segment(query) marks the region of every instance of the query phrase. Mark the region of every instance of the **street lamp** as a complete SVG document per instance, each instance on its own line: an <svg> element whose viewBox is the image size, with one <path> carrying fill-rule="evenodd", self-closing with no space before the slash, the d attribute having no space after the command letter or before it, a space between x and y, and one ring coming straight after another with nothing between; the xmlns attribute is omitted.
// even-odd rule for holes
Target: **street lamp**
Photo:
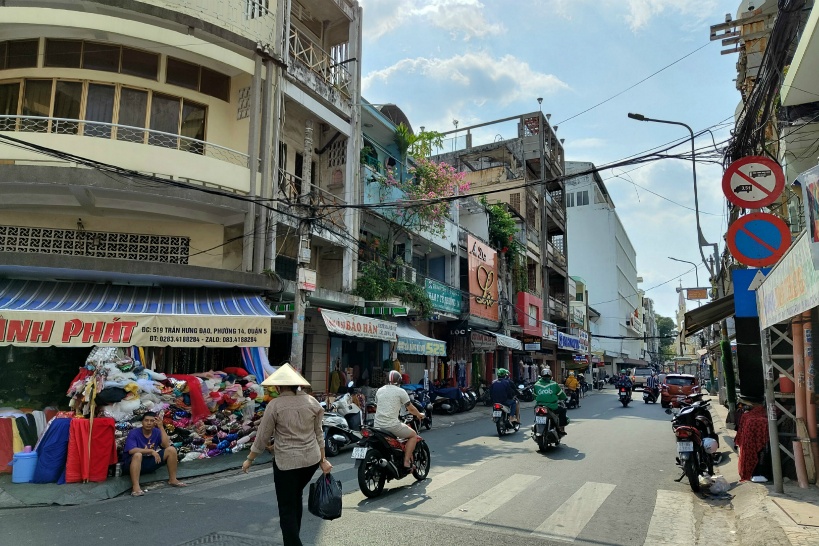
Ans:
<svg viewBox="0 0 819 546"><path fill-rule="evenodd" d="M690 126L681 122L649 118L637 113L627 113L628 117L635 120L683 126L689 131L691 144L692 154L691 158L693 175L694 191L695 215L698 237L699 250L703 261L712 278L716 279L715 273L709 265L702 250L702 246L716 246L707 242L703 235L700 224L698 205L698 194L695 151L694 133Z"/></svg>
<svg viewBox="0 0 819 546"><path fill-rule="evenodd" d="M676 261L690 264L694 266L694 270L696 279L696 285L698 289L700 285L698 278L698 265L694 262L689 261L675 258L670 256L667 258Z"/></svg>

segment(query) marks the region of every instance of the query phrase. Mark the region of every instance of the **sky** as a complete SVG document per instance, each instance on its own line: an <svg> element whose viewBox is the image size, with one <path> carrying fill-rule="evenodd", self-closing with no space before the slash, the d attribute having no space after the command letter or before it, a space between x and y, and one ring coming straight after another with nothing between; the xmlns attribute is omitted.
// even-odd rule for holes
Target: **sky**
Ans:
<svg viewBox="0 0 819 546"><path fill-rule="evenodd" d="M682 143L673 153L691 152L686 128L627 119L627 112L686 123L696 132L712 129L695 140L698 151L728 138L741 97L735 86L737 54L722 55L720 41L709 42L710 26L723 22L729 12L734 19L741 0L358 0L363 8L362 96L372 104L395 103L406 113L413 127L442 132L468 126L538 110L538 96L563 142L567 161L590 161L600 167L678 140ZM637 271L644 281L639 285L654 301L657 314L675 317L678 299L675 287L697 287L694 265L669 260L669 256L698 263L699 286L708 285L708 276L697 245L691 160L667 159L600 172L637 254ZM722 166L698 160L697 173L701 227L707 241L725 249L726 209L721 189ZM505 132L492 131L506 138L514 138L513 125ZM590 289L590 304L600 301Z"/></svg>

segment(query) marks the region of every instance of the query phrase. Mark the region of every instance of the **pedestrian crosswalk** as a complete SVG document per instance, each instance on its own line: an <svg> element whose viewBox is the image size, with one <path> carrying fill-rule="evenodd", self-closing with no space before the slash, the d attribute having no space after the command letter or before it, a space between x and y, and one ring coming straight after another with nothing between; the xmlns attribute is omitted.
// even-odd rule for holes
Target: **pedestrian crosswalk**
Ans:
<svg viewBox="0 0 819 546"><path fill-rule="evenodd" d="M474 464L436 469L421 483L410 478L390 483L382 497L368 499L358 490L357 471L353 462L334 464L333 475L342 482L344 513L349 520L351 513L370 518L372 512L393 517L437 521L441 524L466 527L489 526L534 544L559 542L574 543L592 543L599 539L583 540L591 521L600 513L619 513L622 509L613 498L619 485L590 481L580 484L571 494L561 486L559 495L555 494L553 478L520 472L501 475ZM723 546L732 545L735 535L730 510L706 504L690 492L682 489L653 491L653 508L628 515L640 523L640 535L645 532L644 542L627 542L649 546L704 546L717 540ZM271 469L262 469L248 474L230 475L183 489L168 489L169 494L190 496L199 494L232 501L276 502ZM496 523L511 514L526 513L513 525L497 527Z"/></svg>

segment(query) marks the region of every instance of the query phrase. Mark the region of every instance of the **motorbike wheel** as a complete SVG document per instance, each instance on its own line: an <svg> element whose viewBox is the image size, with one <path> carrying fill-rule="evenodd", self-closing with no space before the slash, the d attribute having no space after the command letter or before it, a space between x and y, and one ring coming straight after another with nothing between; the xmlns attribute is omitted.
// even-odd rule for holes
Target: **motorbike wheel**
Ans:
<svg viewBox="0 0 819 546"><path fill-rule="evenodd" d="M685 461L684 470L689 482L689 484L693 492L698 493L700 492L699 475L699 466L697 462L697 457L696 453L692 453L691 457Z"/></svg>
<svg viewBox="0 0 819 546"><path fill-rule="evenodd" d="M414 452L414 468L412 472L413 476L417 481L421 481L425 479L429 473L431 462L431 457L429 449L425 443L417 445Z"/></svg>
<svg viewBox="0 0 819 546"><path fill-rule="evenodd" d="M515 422L512 426L512 427L515 433L516 432L520 430L520 424L519 422Z"/></svg>
<svg viewBox="0 0 819 546"><path fill-rule="evenodd" d="M477 404L477 397L474 393L470 393L468 396L468 400L467 409L469 411L473 409Z"/></svg>
<svg viewBox="0 0 819 546"><path fill-rule="evenodd" d="M546 433L544 430L544 434L539 437L538 436L536 441L538 445L538 451L543 452L541 451L545 451L548 449L549 445L546 439Z"/></svg>
<svg viewBox="0 0 819 546"><path fill-rule="evenodd" d="M430 430L431 428L431 417L429 418L424 419L423 424L423 425L426 430Z"/></svg>
<svg viewBox="0 0 819 546"><path fill-rule="evenodd" d="M339 446L334 440L330 438L325 438L325 454L330 457L333 457L339 454Z"/></svg>
<svg viewBox="0 0 819 546"><path fill-rule="evenodd" d="M448 415L453 415L459 411L460 407L460 401L458 401L450 400L448 404L447 404L450 408L444 411Z"/></svg>
<svg viewBox="0 0 819 546"><path fill-rule="evenodd" d="M505 432L505 426L502 421L502 419L498 419L496 423L497 432L499 437L503 436Z"/></svg>
<svg viewBox="0 0 819 546"><path fill-rule="evenodd" d="M362 462L358 470L358 478L359 488L366 497L371 498L377 497L382 493L386 479L386 475L384 469L380 468L378 464L378 457L375 452L370 451Z"/></svg>
<svg viewBox="0 0 819 546"><path fill-rule="evenodd" d="M627 400L621 400L623 407L627 407L629 403L629 400L625 399Z"/></svg>

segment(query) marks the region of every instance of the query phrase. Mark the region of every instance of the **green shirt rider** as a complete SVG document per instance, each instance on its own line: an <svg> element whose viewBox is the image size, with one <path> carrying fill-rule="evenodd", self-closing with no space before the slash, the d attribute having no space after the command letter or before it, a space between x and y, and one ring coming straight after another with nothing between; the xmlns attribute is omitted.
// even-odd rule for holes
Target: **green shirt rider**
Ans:
<svg viewBox="0 0 819 546"><path fill-rule="evenodd" d="M536 405L544 406L548 408L558 415L559 419L559 431L562 436L566 434L564 426L568 423L566 415L566 407L558 402L567 400L567 396L560 385L552 381L551 368L545 367L540 373L540 379L534 384L533 389L535 396Z"/></svg>

